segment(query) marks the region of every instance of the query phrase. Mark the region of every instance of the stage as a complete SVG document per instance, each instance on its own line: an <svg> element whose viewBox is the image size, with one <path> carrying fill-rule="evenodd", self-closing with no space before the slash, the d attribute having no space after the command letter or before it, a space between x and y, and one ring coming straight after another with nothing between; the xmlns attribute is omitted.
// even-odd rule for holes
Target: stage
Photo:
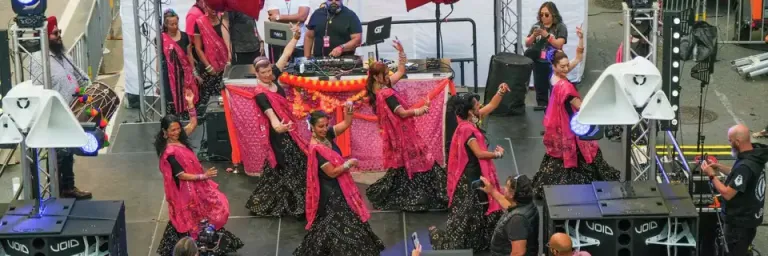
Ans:
<svg viewBox="0 0 768 256"><path fill-rule="evenodd" d="M129 255L153 255L168 219L168 210L164 200L162 179L157 167L157 158L152 145L152 139L159 129L159 123L134 124L127 123L120 125L113 137L113 143L108 153L95 158L77 158L75 169L78 187L94 192L94 200L125 200ZM290 255L303 239L305 223L293 218L253 218L244 206L252 191L250 185L253 178L242 174L231 174L224 171L226 165L217 163L204 163L205 167L215 165L221 170L215 179L220 185L220 189L229 197L231 216L226 228L244 240L246 246L239 251L239 255ZM543 112L535 112L529 108L526 115L513 117L493 117L489 120L488 135L491 146L500 145L508 152L505 157L496 161L500 180L510 175L525 174L532 177L537 170L544 153L540 135ZM442 226L447 217L447 212L409 213L372 211L371 226L388 247L381 255L409 255L410 233L418 232L422 244L429 248L427 228L433 225ZM601 144L605 158L615 166L620 162L620 144L602 140ZM356 174L355 178L361 191L383 174ZM198 146L203 130L201 126L192 137Z"/></svg>

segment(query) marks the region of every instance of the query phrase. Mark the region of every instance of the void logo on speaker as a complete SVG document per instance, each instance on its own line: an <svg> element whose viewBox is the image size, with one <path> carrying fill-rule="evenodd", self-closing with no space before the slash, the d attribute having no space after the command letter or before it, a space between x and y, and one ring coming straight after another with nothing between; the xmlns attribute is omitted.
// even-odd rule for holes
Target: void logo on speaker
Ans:
<svg viewBox="0 0 768 256"><path fill-rule="evenodd" d="M586 221L586 224L587 228L595 232L602 233L610 236L614 235L614 234L613 230L609 227L600 223Z"/></svg>
<svg viewBox="0 0 768 256"><path fill-rule="evenodd" d="M638 234L642 234L655 229L658 228L658 223L655 221L650 221L639 226L635 227L635 232Z"/></svg>
<svg viewBox="0 0 768 256"><path fill-rule="evenodd" d="M80 242L78 240L74 239L68 239L70 240L60 242L55 244L50 245L50 250L54 252L59 252L70 249L75 249L80 246Z"/></svg>
<svg viewBox="0 0 768 256"><path fill-rule="evenodd" d="M27 246L18 242L14 241L6 240L6 244L7 244L9 248L27 255L29 254L29 250Z"/></svg>

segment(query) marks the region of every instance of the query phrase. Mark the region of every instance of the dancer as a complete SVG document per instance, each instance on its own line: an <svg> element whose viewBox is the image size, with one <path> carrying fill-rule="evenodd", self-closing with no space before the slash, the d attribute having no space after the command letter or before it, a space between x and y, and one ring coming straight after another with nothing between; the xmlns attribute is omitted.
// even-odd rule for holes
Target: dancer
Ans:
<svg viewBox="0 0 768 256"><path fill-rule="evenodd" d="M262 150L269 151L262 160L265 164L262 174L256 184L253 193L245 205L255 216L295 216L300 217L304 215L306 180L305 176L307 159L305 154L308 143L293 126L296 120L291 111L291 105L285 97L285 91L279 84L277 79L286 65L301 35L298 25L292 25L293 37L286 47L277 63L273 66L266 57L258 57L254 62L254 71L257 77L256 100L259 109L255 119L256 123L270 124L268 139L264 136L257 135L253 137L264 138L259 144L268 146Z"/></svg>
<svg viewBox="0 0 768 256"><path fill-rule="evenodd" d="M206 4L203 4L206 16L197 17L194 30L194 40L193 40L198 72L202 78L202 83L200 87L200 105L208 104L210 97L220 95L223 88L223 73L226 67L230 64L232 52L228 27L229 27L228 19L224 19L222 14L214 10Z"/></svg>
<svg viewBox="0 0 768 256"><path fill-rule="evenodd" d="M546 153L538 171L534 177L535 196L543 198L543 187L547 185L580 184L587 184L594 181L619 180L619 171L609 165L604 159L596 141L582 141L571 130L570 123L571 119L581 106L581 98L575 87L567 78L567 74L582 61L584 49L582 27L577 27L577 34L579 38L576 58L570 62L565 52L559 51L553 57L553 66L554 74L551 81L554 86L547 111L543 121L545 131L543 141L546 149Z"/></svg>
<svg viewBox="0 0 768 256"><path fill-rule="evenodd" d="M194 92L197 101L198 81L199 77L193 66L194 61L191 44L188 35L179 29L178 24L179 18L173 9L168 9L164 12L163 27L163 55L161 55L161 62L163 66L165 94L166 102L168 113L176 115L184 119L189 119L188 114L185 110L183 92L188 88Z"/></svg>
<svg viewBox="0 0 768 256"><path fill-rule="evenodd" d="M306 173L307 181L306 208L307 224L305 228L308 230L301 245L294 252L294 256L323 256L327 255L344 256L378 256L385 248L383 242L375 235L367 222L370 215L351 175L348 171L359 163L356 159L344 160L341 155L341 149L332 141L336 136L342 133L350 126L353 113L353 104L345 104L345 122L331 126L328 117L323 111L316 111L310 114L309 121L312 132L312 138L309 147L308 161Z"/></svg>
<svg viewBox="0 0 768 256"><path fill-rule="evenodd" d="M447 202L445 195L445 170L438 165L432 155L428 153L427 146L416 133L415 117L427 114L431 102L427 98L423 107L408 109L404 98L392 88L405 74L406 56L399 41L394 41L394 46L400 55L398 70L392 76L388 75L389 70L386 65L380 62L374 63L369 71L367 83L367 91L370 105L378 118L379 126L383 131L382 136L384 167L388 169L387 174L369 187L366 192L369 200L376 209L386 210L425 211L431 209L445 209Z"/></svg>
<svg viewBox="0 0 768 256"><path fill-rule="evenodd" d="M500 189L493 159L502 157L505 150L498 145L493 151L489 151L484 132L477 127L477 122L481 116L479 102L480 97L474 92L455 96L450 100L451 106L458 117L458 125L452 139L448 162L447 192L450 210L445 230L440 230L433 226L430 230L430 237L434 249L446 250L455 249L471 249L476 252L488 250L494 229L503 212L499 203L490 196L479 190L473 188L472 183L476 181L481 182L480 177L486 178L495 189ZM498 93L503 95L509 89L502 85Z"/></svg>
<svg viewBox="0 0 768 256"><path fill-rule="evenodd" d="M190 123L183 128L179 118L173 115L167 115L161 119L161 130L157 135L154 143L157 153L160 158L159 164L163 178L166 200L168 204L170 222L166 227L158 248L157 253L163 256L173 255L174 248L179 240L188 236L197 238L201 221L206 220L224 235L215 251L215 255L223 255L234 252L243 247L243 242L233 234L223 228L226 223L230 214L228 200L224 194L218 190L218 185L210 179L217 176L217 171L214 167L205 171L190 146L187 135L192 133L197 125L197 117L193 102L194 96L191 90L185 90L185 98L190 116Z"/></svg>

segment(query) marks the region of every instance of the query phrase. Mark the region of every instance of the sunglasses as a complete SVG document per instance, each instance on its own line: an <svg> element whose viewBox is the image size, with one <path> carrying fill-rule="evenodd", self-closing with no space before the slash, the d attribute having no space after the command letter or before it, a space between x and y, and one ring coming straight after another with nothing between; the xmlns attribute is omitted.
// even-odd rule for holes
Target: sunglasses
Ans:
<svg viewBox="0 0 768 256"><path fill-rule="evenodd" d="M540 13L540 16L545 18L549 18L550 17L550 13Z"/></svg>

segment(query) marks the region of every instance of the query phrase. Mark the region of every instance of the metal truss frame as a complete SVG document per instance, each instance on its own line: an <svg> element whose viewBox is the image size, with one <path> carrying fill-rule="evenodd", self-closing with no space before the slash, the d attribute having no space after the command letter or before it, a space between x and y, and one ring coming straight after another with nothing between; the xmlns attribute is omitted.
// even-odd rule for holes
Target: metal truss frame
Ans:
<svg viewBox="0 0 768 256"><path fill-rule="evenodd" d="M495 0L494 12L495 14L495 53L506 52L513 52L519 54L523 54L523 50L520 44L522 36L522 24L520 15L522 8L522 0Z"/></svg>
<svg viewBox="0 0 768 256"><path fill-rule="evenodd" d="M161 0L133 0L134 25L136 41L136 50L138 69L138 74L140 109L140 117L142 122L149 122L156 121L166 114L166 101L164 95L166 94L159 63L162 52L162 32L161 28L162 12ZM158 96L155 92L156 89L160 91Z"/></svg>
<svg viewBox="0 0 768 256"><path fill-rule="evenodd" d="M11 57L14 63L14 75L15 85L27 80L42 81L45 89L52 89L49 57L48 59L49 52L47 26L47 21L41 28L20 28L15 24L10 27L9 32L11 40ZM20 148L22 175L23 182L22 187L25 200L32 199L37 199L46 200L50 198L57 198L59 195L59 188L57 166L57 161L55 149L30 149L22 142ZM24 45L33 42L39 43L40 51L40 59L35 57L36 51L28 48ZM40 198L33 194L32 185L40 186ZM38 176L39 184L32 184L32 171L37 172ZM34 73L31 69L33 62L43 70ZM32 166L37 166L37 170L31 170ZM26 136L27 131L22 131Z"/></svg>

